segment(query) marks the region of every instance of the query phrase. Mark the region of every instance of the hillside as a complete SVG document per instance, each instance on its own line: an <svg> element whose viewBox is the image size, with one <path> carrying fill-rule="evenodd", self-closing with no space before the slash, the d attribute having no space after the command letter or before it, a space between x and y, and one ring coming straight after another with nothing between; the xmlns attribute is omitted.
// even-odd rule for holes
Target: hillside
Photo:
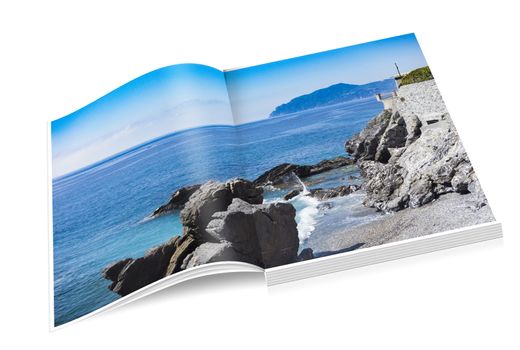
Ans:
<svg viewBox="0 0 520 350"><path fill-rule="evenodd" d="M318 107L359 99L371 97L378 93L390 92L396 90L396 84L393 78L361 85L341 83L330 86L326 88L320 89L308 94L297 97L286 103L278 106L275 109L269 116L274 117L282 115L301 111Z"/></svg>

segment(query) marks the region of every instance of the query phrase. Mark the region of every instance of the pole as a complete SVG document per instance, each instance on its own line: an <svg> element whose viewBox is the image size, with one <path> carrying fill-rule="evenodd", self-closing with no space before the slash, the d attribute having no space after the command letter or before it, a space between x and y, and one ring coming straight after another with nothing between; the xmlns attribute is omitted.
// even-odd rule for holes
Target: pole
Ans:
<svg viewBox="0 0 520 350"><path fill-rule="evenodd" d="M401 79L402 75L401 74L398 66L397 63L394 63L395 66L397 70L399 78L400 77Z"/></svg>

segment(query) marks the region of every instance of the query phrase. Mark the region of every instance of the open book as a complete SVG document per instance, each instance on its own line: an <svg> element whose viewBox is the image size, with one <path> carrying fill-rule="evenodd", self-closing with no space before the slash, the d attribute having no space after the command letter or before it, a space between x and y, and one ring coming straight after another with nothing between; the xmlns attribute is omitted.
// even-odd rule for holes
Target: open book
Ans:
<svg viewBox="0 0 520 350"><path fill-rule="evenodd" d="M253 67L223 71L199 64L182 64L161 68L137 78L75 112L51 122L52 182L53 325L59 326L185 280L209 274L239 271L264 271L268 285L275 284L502 236L500 224L496 222L414 35L410 34Z"/></svg>

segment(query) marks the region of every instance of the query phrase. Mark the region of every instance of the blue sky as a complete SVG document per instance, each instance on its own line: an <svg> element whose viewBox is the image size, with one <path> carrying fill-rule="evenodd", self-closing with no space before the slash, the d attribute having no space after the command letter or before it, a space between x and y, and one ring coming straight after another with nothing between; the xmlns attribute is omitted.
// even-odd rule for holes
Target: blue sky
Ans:
<svg viewBox="0 0 520 350"><path fill-rule="evenodd" d="M63 175L155 138L177 131L204 125L246 123L266 118L277 106L303 94L338 83L362 84L387 78L396 73L394 61L403 72L427 65L414 34L401 36L232 71L225 73L211 67L195 64L181 64L158 69L129 82L81 109L51 123L52 143L53 177ZM232 112L229 103L230 98L233 106Z"/></svg>
<svg viewBox="0 0 520 350"><path fill-rule="evenodd" d="M206 66L193 64L182 64L159 69L142 76L122 86L94 102L75 112L51 123L52 141L53 177L62 175L86 166L154 138L176 131L204 125L217 124L233 124L233 119L229 105L224 76L221 71Z"/></svg>
<svg viewBox="0 0 520 350"><path fill-rule="evenodd" d="M394 63L397 63L402 73L427 65L414 33L400 36L295 58L226 72L227 83L236 123L245 123L265 118L273 111L276 106L289 101L293 98L338 83L362 84L385 79L397 74Z"/></svg>

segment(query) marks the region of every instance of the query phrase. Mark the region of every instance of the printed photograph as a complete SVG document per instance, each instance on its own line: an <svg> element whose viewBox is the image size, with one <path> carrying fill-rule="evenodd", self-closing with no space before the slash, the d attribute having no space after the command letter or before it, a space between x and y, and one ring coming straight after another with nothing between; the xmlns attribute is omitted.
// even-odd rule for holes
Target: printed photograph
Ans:
<svg viewBox="0 0 520 350"><path fill-rule="evenodd" d="M54 286L54 318L56 327L88 314L161 279L195 267L217 262L236 261L271 268L494 221L493 215L414 33L237 70L224 71L198 64L182 64L162 68L135 79L72 114L51 122Z"/></svg>

